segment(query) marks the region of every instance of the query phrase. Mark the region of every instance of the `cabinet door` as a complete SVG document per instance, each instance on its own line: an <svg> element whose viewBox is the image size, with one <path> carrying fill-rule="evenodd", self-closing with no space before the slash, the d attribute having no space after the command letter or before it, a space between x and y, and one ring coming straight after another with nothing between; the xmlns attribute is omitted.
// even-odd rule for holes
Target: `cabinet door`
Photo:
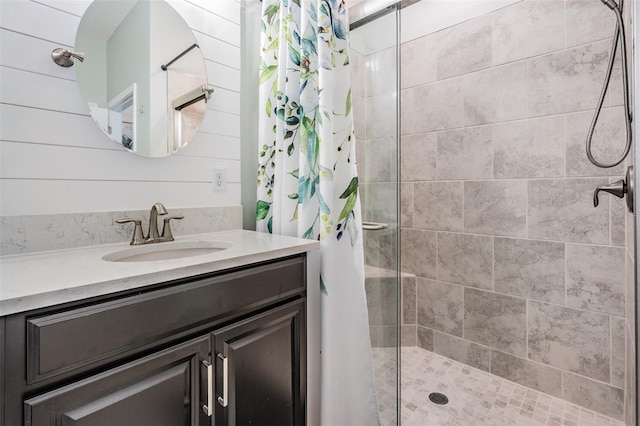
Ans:
<svg viewBox="0 0 640 426"><path fill-rule="evenodd" d="M206 368L202 363L209 360L210 339L208 336L190 341L156 353L116 368L24 401L25 425L105 425L134 426L151 425L155 426L168 425L206 425L209 419L200 408L207 396L200 389L206 389Z"/></svg>
<svg viewBox="0 0 640 426"><path fill-rule="evenodd" d="M306 362L305 339L305 300L301 299L214 332L214 339L216 374L216 390L217 402L215 412L216 425L305 425Z"/></svg>

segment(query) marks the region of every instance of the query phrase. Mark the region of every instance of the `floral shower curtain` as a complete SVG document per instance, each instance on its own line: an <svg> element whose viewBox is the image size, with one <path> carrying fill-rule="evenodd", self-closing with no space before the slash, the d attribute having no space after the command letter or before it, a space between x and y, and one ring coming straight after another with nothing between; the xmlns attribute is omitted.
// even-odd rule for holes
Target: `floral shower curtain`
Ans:
<svg viewBox="0 0 640 426"><path fill-rule="evenodd" d="M321 423L327 425L377 425L378 420L374 393L367 310L364 287L362 229L351 105L350 73L347 38L348 29L344 2L340 0L263 0L261 29L259 170L258 175L257 229L261 231L321 240Z"/></svg>

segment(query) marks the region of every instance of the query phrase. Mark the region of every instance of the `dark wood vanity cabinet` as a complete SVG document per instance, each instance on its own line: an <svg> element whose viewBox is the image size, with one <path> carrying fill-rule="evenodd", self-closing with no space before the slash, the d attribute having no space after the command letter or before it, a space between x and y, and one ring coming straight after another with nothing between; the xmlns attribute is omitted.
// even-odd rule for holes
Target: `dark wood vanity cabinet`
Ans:
<svg viewBox="0 0 640 426"><path fill-rule="evenodd" d="M0 366L2 407L0 417L2 425L305 425L306 389L306 256L293 257L156 285L143 289L0 318L0 349L3 361Z"/></svg>

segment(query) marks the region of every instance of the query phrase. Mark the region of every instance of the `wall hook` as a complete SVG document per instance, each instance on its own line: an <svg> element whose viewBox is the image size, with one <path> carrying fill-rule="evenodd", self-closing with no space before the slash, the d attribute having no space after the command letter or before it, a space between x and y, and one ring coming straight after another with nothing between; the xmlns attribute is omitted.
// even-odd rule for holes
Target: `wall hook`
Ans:
<svg viewBox="0 0 640 426"><path fill-rule="evenodd" d="M72 57L77 59L82 63L84 59L84 52L73 52L67 49L61 48L57 48L53 50L51 55L54 62L59 65L63 67L69 67L73 66L74 62Z"/></svg>

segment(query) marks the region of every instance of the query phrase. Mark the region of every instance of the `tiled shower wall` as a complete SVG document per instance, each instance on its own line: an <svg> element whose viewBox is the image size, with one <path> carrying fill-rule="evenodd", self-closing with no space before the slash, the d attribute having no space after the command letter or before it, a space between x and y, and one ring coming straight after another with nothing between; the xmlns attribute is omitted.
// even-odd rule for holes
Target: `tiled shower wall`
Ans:
<svg viewBox="0 0 640 426"><path fill-rule="evenodd" d="M619 419L625 419L625 400L634 402L633 377L633 256L632 216L625 213L624 201L604 195L598 208L593 208L593 188L618 179L626 168L598 169L589 164L584 153L584 142L605 74L615 16L599 2L588 0L527 0L403 44L401 69L402 161L402 271L417 275L415 291L409 285L404 296L416 295L415 320L405 296L405 324L416 323L417 345L462 362ZM606 161L618 155L624 145L623 98L620 74L616 70L595 137L596 156ZM384 100L365 109L367 123L382 123L387 112ZM370 167L370 128L366 127L366 168ZM627 408L627 422L632 423L635 410ZM389 157L382 151L379 161Z"/></svg>
<svg viewBox="0 0 640 426"><path fill-rule="evenodd" d="M392 13L351 32L350 61L352 68L352 90L357 160L363 220L388 224L386 229L364 232L365 256L365 284L369 317L371 343L373 347L392 347L397 345L398 316L397 263L398 208L397 203L399 193L397 171L398 154L397 145L397 124L396 97L398 72L396 47L389 48L395 41L396 20ZM371 41L384 36L388 38L386 46ZM404 274L403 281L412 280L415 287L415 278ZM414 338L411 344L415 345L415 326L411 326Z"/></svg>

